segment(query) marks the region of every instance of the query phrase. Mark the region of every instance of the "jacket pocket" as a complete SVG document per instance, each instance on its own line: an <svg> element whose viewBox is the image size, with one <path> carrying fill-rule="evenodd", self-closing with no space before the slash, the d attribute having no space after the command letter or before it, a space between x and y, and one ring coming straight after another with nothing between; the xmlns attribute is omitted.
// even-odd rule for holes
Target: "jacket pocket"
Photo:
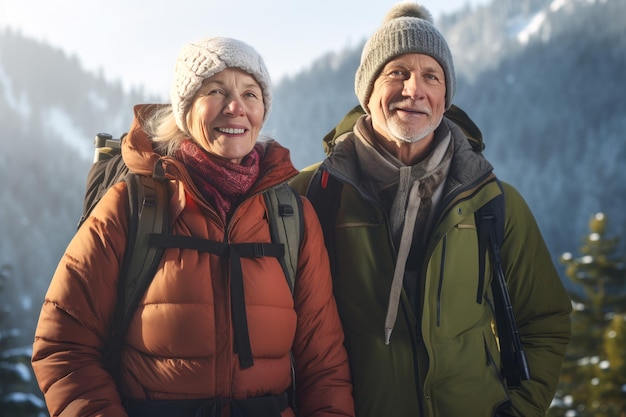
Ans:
<svg viewBox="0 0 626 417"><path fill-rule="evenodd" d="M477 257L478 249L475 229L469 228L455 228L443 237L432 253L427 269L427 275L424 299L425 306L429 311L424 312L431 315L427 318L441 331L443 336L452 338L461 335L469 330L481 327L487 316L484 304L476 301L476 290L478 283L478 262Z"/></svg>
<svg viewBox="0 0 626 417"><path fill-rule="evenodd" d="M437 353L431 357L431 363L426 380L425 392L432 394L433 415L448 416L493 416L496 409L510 400L507 390L502 381L499 370L499 361L492 350L496 345L489 340L489 335L484 333L481 329L475 329L452 339L439 339L431 348Z"/></svg>

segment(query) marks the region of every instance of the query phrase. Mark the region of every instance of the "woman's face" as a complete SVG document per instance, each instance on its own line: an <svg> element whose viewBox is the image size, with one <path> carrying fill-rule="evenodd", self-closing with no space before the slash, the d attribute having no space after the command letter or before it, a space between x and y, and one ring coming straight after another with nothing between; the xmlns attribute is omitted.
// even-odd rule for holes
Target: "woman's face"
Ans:
<svg viewBox="0 0 626 417"><path fill-rule="evenodd" d="M237 68L228 68L204 80L203 84L194 97L190 108L186 116L187 127L193 139L208 152L238 164L251 151L255 144L262 126L265 110L263 99L262 89L253 76L246 72Z"/></svg>

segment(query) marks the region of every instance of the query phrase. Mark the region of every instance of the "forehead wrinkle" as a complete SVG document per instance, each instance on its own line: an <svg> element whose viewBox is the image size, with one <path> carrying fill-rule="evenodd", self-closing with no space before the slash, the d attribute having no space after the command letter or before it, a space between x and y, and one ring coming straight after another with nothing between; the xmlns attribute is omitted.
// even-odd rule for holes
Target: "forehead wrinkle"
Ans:
<svg viewBox="0 0 626 417"><path fill-rule="evenodd" d="M220 79L207 79L205 83L204 83L202 87L206 86L207 85L216 85L222 87L227 87L230 83L224 81ZM251 80L246 82L242 85L243 89L249 89L256 88L260 90L262 90L259 84L253 79Z"/></svg>
<svg viewBox="0 0 626 417"><path fill-rule="evenodd" d="M409 70L414 68L419 69L423 72L438 72L443 74L444 71L440 64L433 58L428 55L422 54L415 54L423 57L427 57L432 59L426 60L422 58L416 59L409 59L404 55L390 61L383 67L383 71L394 67L398 67Z"/></svg>

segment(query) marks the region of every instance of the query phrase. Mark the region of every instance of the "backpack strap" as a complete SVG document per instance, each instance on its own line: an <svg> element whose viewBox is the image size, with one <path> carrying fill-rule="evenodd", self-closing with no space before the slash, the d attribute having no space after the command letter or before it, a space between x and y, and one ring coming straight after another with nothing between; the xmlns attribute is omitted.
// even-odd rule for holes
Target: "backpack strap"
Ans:
<svg viewBox="0 0 626 417"><path fill-rule="evenodd" d="M164 251L163 248L149 246L149 235L155 234L169 233L170 222L167 183L162 180L151 177L129 173L125 180L127 184L130 201L130 221L129 235L123 268L125 272L120 276L125 278L123 287L124 293L123 304L124 308L122 319L123 328L121 330L125 333L131 318L141 298L152 280Z"/></svg>
<svg viewBox="0 0 626 417"><path fill-rule="evenodd" d="M129 221L127 242L123 262L121 266L118 285L118 298L113 317L110 344L105 351L105 360L114 376L120 371L119 356L120 350L134 312L140 300L153 278L163 253L164 248L154 247L149 244L149 239L152 234L169 233L170 221L167 185L160 164L158 164L153 177L136 174L129 172L124 179L127 185L129 201Z"/></svg>
<svg viewBox="0 0 626 417"><path fill-rule="evenodd" d="M285 249L283 245L278 243L226 243L192 236L182 235L156 234L152 233L149 237L149 246L163 249L167 248L188 249L214 254L229 259L230 277L230 287L232 302L232 316L235 338L236 351L239 355L239 360L241 368L247 368L253 366L253 361L249 336L246 312L246 307L243 284L243 275L241 265L241 258L257 258L267 256L275 257L279 259L284 257Z"/></svg>
<svg viewBox="0 0 626 417"><path fill-rule="evenodd" d="M269 223L272 242L282 242L285 246L285 256L279 259L293 295L297 271L298 257L301 244L304 226L304 221L302 213L302 200L297 191L286 182L263 193L269 214ZM296 392L295 360L290 350L292 386L288 395L289 403L297 415Z"/></svg>
<svg viewBox="0 0 626 417"><path fill-rule="evenodd" d="M525 353L522 346L503 270L500 248L504 238L505 204L501 181L496 180L502 193L480 208L476 213L478 230L479 250L479 284L477 302L482 302L482 294L484 283L486 249L489 248L489 254L493 267L493 274L491 285L494 302L496 324L500 346L501 362L501 372L507 383L508 388L520 386L522 381L530 379L530 373Z"/></svg>
<svg viewBox="0 0 626 417"><path fill-rule="evenodd" d="M298 258L304 226L302 212L302 201L297 191L286 183L283 183L278 186L270 188L263 193L268 210L270 230L273 242L283 243L285 247L285 255L279 259L291 291L293 293L295 286Z"/></svg>
<svg viewBox="0 0 626 417"><path fill-rule="evenodd" d="M334 240L336 217L340 205L341 199L342 183L330 175L328 171L318 168L312 176L307 189L306 195L314 207L319 219L323 231L325 242L329 256L331 268L334 276L336 262L336 253Z"/></svg>

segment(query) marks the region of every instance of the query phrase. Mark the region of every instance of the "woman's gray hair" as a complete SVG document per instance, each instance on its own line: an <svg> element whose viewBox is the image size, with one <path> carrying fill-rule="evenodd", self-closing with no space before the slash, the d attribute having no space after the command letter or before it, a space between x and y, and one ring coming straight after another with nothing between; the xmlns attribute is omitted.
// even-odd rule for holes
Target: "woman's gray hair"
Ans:
<svg viewBox="0 0 626 417"><path fill-rule="evenodd" d="M188 136L178 127L173 110L171 105L159 107L144 123L144 130L152 139L156 146L157 152L164 155L173 156L185 140L189 140Z"/></svg>

